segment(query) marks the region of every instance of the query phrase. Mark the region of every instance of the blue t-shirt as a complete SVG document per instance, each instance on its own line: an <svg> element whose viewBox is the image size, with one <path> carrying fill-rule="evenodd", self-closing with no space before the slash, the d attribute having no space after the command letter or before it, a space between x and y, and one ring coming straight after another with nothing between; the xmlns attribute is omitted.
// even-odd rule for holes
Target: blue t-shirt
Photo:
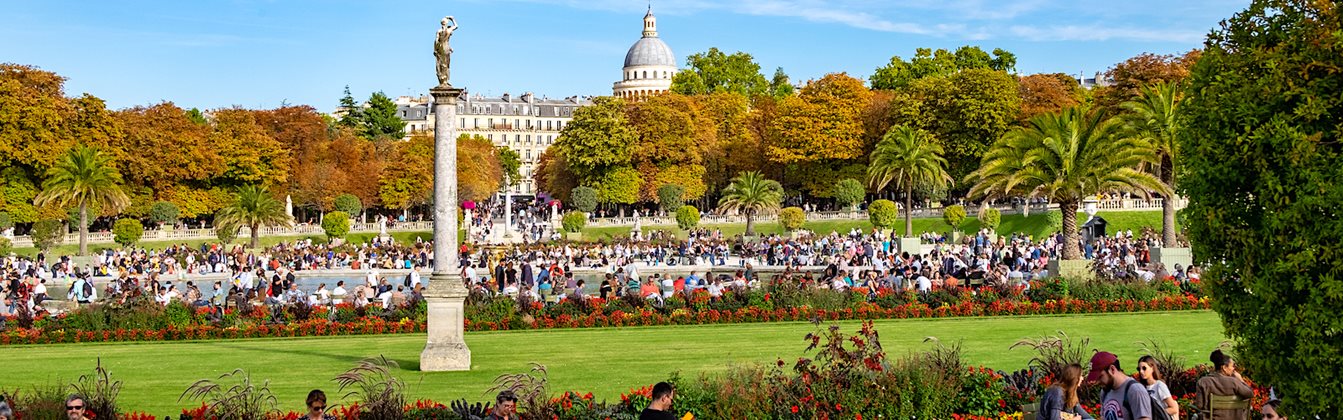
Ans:
<svg viewBox="0 0 1343 420"><path fill-rule="evenodd" d="M1130 379L1118 390L1108 390L1104 393L1102 405L1100 411L1100 420L1134 420L1142 418L1152 418L1152 409L1149 396L1146 387L1134 380ZM1125 404L1125 394L1127 394L1127 404Z"/></svg>

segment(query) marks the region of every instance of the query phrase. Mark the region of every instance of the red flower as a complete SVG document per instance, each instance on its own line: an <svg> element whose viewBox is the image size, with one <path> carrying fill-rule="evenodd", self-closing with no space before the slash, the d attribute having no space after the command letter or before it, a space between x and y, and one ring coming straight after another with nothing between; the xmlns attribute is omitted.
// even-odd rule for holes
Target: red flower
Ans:
<svg viewBox="0 0 1343 420"><path fill-rule="evenodd" d="M794 405L790 407L790 411L795 414L798 413L799 410L798 406Z"/></svg>

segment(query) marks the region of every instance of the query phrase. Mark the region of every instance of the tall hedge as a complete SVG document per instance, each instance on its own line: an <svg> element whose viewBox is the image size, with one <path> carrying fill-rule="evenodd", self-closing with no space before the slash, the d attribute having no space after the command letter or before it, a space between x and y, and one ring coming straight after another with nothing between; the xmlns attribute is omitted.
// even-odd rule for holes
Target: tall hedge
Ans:
<svg viewBox="0 0 1343 420"><path fill-rule="evenodd" d="M351 226L351 222L350 215L342 211L336 211L326 214L323 218L321 225L325 234L329 240L340 239L344 238L349 233Z"/></svg>
<svg viewBox="0 0 1343 420"><path fill-rule="evenodd" d="M363 205L360 199L355 195L346 193L339 195L334 199L333 206L336 211L344 212L352 217L355 215L361 214L363 210Z"/></svg>
<svg viewBox="0 0 1343 420"><path fill-rule="evenodd" d="M64 237L62 230L62 225L60 221L47 219L35 222L30 233L30 236L36 248L42 251L47 251L52 247L61 243Z"/></svg>
<svg viewBox="0 0 1343 420"><path fill-rule="evenodd" d="M165 201L158 201L153 204L150 210L150 219L157 224L173 224L178 220L180 213L179 208L171 202Z"/></svg>
<svg viewBox="0 0 1343 420"><path fill-rule="evenodd" d="M846 178L833 185L831 192L837 203L845 207L852 208L863 201L866 195L866 189L862 183L852 178Z"/></svg>
<svg viewBox="0 0 1343 420"><path fill-rule="evenodd" d="M781 210L778 217L779 222L781 226L785 231L792 232L802 228L806 220L805 212L800 207L788 207Z"/></svg>
<svg viewBox="0 0 1343 420"><path fill-rule="evenodd" d="M1001 222L1001 212L995 208L987 206L984 206L980 211L978 215L978 219L980 222L982 228L992 231L996 231Z"/></svg>
<svg viewBox="0 0 1343 420"><path fill-rule="evenodd" d="M660 208L669 213L673 212L680 208L684 204L683 199L685 188L679 185L673 184L662 184L656 191Z"/></svg>
<svg viewBox="0 0 1343 420"><path fill-rule="evenodd" d="M588 213L592 212L596 207L598 203L598 196L596 190L590 187L581 186L573 189L570 195L573 208L581 212Z"/></svg>
<svg viewBox="0 0 1343 420"><path fill-rule="evenodd" d="M943 209L943 216L944 222L951 226L952 230L956 231L960 229L962 223L968 214L962 205L950 205Z"/></svg>
<svg viewBox="0 0 1343 420"><path fill-rule="evenodd" d="M142 224L139 220L131 218L121 218L114 223L113 228L114 241L124 247L133 245L139 241L143 236L144 228Z"/></svg>
<svg viewBox="0 0 1343 420"><path fill-rule="evenodd" d="M683 230L689 230L695 228L700 221L701 217L700 211L696 207L688 205L684 205L676 210L675 217L678 227Z"/></svg>
<svg viewBox="0 0 1343 420"><path fill-rule="evenodd" d="M1257 0L1209 35L1201 59L1192 67L1180 122L1184 128L1179 144L1182 161L1180 191L1191 201L1185 211L1196 263L1208 268L1202 277L1228 336L1237 344L1238 363L1248 369L1261 384L1277 386L1290 418L1337 418L1343 411L1343 385L1338 376L1343 369L1343 294L1343 254L1338 251L1343 231L1343 66L1343 20L1337 2Z"/></svg>

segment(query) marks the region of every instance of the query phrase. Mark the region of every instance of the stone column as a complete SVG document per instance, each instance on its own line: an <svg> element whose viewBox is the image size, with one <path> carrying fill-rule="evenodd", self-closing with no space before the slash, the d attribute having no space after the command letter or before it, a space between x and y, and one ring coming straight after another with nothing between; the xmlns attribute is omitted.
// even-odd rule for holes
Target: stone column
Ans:
<svg viewBox="0 0 1343 420"><path fill-rule="evenodd" d="M513 236L511 216L512 216L511 209L511 186L506 185L503 192L504 198L504 204L505 210L504 214L505 220L503 236L505 240L511 239Z"/></svg>
<svg viewBox="0 0 1343 420"><path fill-rule="evenodd" d="M469 370L471 366L470 350L464 341L464 300L468 292L459 273L458 246L456 153L455 106L462 89L445 86L430 89L433 98L435 154L434 163L434 265L428 288L424 294L428 305L427 323L428 335L426 345L421 355L420 366L421 371L452 371Z"/></svg>

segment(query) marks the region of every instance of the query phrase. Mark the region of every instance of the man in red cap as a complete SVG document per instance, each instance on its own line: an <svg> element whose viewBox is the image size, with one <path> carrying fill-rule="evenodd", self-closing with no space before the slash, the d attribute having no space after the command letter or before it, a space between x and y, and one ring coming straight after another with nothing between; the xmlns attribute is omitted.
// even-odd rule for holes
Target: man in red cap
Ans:
<svg viewBox="0 0 1343 420"><path fill-rule="evenodd" d="M1127 375L1122 369L1117 356L1108 352L1097 352L1091 360L1091 369L1086 378L1087 383L1099 383L1105 391L1103 395L1099 420L1152 420L1152 412L1150 398L1145 387Z"/></svg>

